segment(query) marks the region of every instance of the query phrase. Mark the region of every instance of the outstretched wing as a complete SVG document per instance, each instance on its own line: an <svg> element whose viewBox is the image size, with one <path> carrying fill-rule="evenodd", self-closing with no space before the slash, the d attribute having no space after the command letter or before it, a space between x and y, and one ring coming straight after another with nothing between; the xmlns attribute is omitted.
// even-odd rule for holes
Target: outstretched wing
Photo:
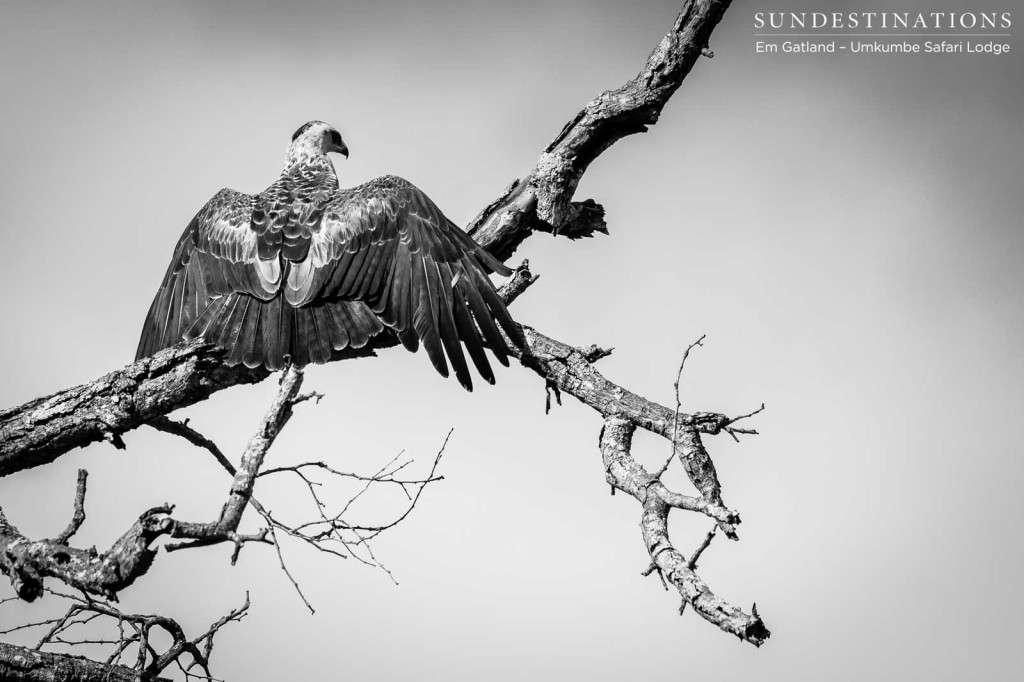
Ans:
<svg viewBox="0 0 1024 682"><path fill-rule="evenodd" d="M280 289L281 269L278 258L265 261L258 258L257 235L250 226L255 197L229 189L223 189L212 198L190 222L176 245L173 257L148 313L136 355L136 360L180 342L188 330L203 314L214 299L233 293L243 293L268 301Z"/></svg>
<svg viewBox="0 0 1024 682"><path fill-rule="evenodd" d="M478 371L491 384L495 380L484 351L485 344L505 366L509 350L499 330L499 325L518 348L526 345L520 329L512 320L489 279L484 268L506 275L511 272L447 219L436 205L420 190L404 179L387 175L350 190L342 190L324 207L320 229L312 235L307 259L292 265L286 274L285 297L291 305L302 306L329 299L366 301L385 324L394 328L407 349L415 351L421 341L437 372L448 377L446 354L461 384L470 390L472 384L462 347L463 343Z"/></svg>

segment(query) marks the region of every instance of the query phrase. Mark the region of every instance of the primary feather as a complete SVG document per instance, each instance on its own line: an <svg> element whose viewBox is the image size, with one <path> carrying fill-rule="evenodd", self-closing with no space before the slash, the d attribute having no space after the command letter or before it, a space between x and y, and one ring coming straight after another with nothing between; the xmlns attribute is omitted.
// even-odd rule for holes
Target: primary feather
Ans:
<svg viewBox="0 0 1024 682"><path fill-rule="evenodd" d="M146 318L137 353L137 360L182 341L202 337L227 351L226 363L280 370L289 360L299 366L327 361L334 350L361 347L387 326L395 331L404 346L414 352L421 344L440 375L448 376L448 361L462 386L473 389L463 345L479 374L491 384L495 381L484 347L506 366L510 350L498 328L520 349L526 343L486 274L488 270L507 275L510 271L452 223L422 191L402 178L387 175L350 189L341 189L327 152L349 152L335 129L315 120L295 132L281 177L261 194L249 195L223 188L202 208L184 231Z"/></svg>

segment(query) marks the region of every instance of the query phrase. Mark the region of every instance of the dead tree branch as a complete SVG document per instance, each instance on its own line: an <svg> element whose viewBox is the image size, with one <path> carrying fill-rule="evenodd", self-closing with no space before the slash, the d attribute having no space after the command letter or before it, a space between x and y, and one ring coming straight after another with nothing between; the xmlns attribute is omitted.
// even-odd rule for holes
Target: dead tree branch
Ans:
<svg viewBox="0 0 1024 682"><path fill-rule="evenodd" d="M687 474L725 533L731 538L737 537L734 526L739 520L738 514L728 509L722 500L721 487L714 464L701 439L701 434L717 435L734 421L725 414L701 412L692 414L680 413L642 397L608 380L595 367L590 357L601 357L600 349L574 347L548 337L525 325L524 330L530 353L521 357L521 361L560 390L573 396L605 417L621 417L642 428L670 440Z"/></svg>
<svg viewBox="0 0 1024 682"><path fill-rule="evenodd" d="M236 533L245 508L251 501L253 488L264 459L270 447L291 416L303 378L302 371L290 365L283 374L278 393L256 432L250 440L242 456L241 463L235 472L227 502L223 508L220 517L216 522L199 524L179 522L172 536L191 539L188 543L169 546L168 551L184 548L230 541L235 544L235 551L232 557L234 563L243 544L249 541L266 541L267 530L255 536L243 536Z"/></svg>
<svg viewBox="0 0 1024 682"><path fill-rule="evenodd" d="M696 561L710 542L711 534L690 560L677 550L670 540L668 530L668 514L674 508L685 508L678 504L680 495L670 491L657 479L636 462L631 453L635 422L619 417L607 417L600 435L600 448L608 482L616 488L633 496L641 505L641 533L653 566L664 580L676 588L684 601L692 606L700 616L724 630L760 647L770 634L757 613L747 614L717 596L695 572Z"/></svg>
<svg viewBox="0 0 1024 682"><path fill-rule="evenodd" d="M582 202L572 201L579 182L589 165L603 152L625 136L645 132L658 121L662 110L709 44L711 34L730 4L730 0L687 0L672 28L653 51L637 76L618 88L604 92L573 117L543 152L535 167L523 178L512 182L502 195L486 207L470 224L469 233L499 258L506 260L532 231L543 231L575 238L592 236L596 232L607 232L603 207L589 199Z"/></svg>
<svg viewBox="0 0 1024 682"><path fill-rule="evenodd" d="M412 463L412 459L399 460L404 453L400 453L376 472L370 476L339 471L323 462L306 462L298 465L264 470L260 476L291 473L304 484L316 514L313 520L289 524L260 506L256 507L270 526L272 532L279 531L308 545L321 552L344 558L354 558L361 563L381 569L397 584L392 574L374 555L371 542L381 534L393 528L405 520L417 505L427 485L443 480L443 476L437 475L437 470L452 432L449 431L426 476L421 478L401 478L396 475ZM354 504L374 486L384 484L398 487L405 495L407 502L404 509L388 522L369 524L349 522L348 516ZM343 504L336 505L337 511L331 512L320 489L325 482L312 477L306 470L317 471L336 481L348 479L362 483L361 488ZM279 556L284 571L288 573L283 563L283 557ZM297 589L294 579L288 574Z"/></svg>
<svg viewBox="0 0 1024 682"><path fill-rule="evenodd" d="M58 653L44 652L0 642L0 678L9 682L52 682L56 680L71 680L83 682L170 682L167 678L158 677L121 665L114 665L97 662L84 657Z"/></svg>
<svg viewBox="0 0 1024 682"><path fill-rule="evenodd" d="M84 520L85 474L80 471L75 506L75 515L67 530L56 539L33 541L23 535L7 519L0 508L0 570L9 577L17 594L26 601L33 601L42 593L44 577L53 577L85 592L113 599L118 593L148 571L155 557L154 541L163 536L189 541L185 546L198 546L229 542L235 545L232 563L236 560L241 547L248 542L268 542L266 531L253 535L238 534L237 529L245 506L250 500L255 479L269 447L292 414L292 407L302 383L302 372L291 366L283 375L277 396L247 446L219 519L213 522L197 523L177 520L172 517L173 505L164 505L146 511L110 549L102 553L67 546L67 540Z"/></svg>
<svg viewBox="0 0 1024 682"><path fill-rule="evenodd" d="M634 496L643 505L643 535L655 568L702 616L722 628L758 645L770 635L756 612L750 615L718 598L694 572L692 563L669 543L667 513L674 508L700 512L712 518L728 537L735 539L739 515L724 505L718 474L701 437L725 432L733 437L755 431L734 427L737 418L706 412L685 413L654 403L606 379L593 365L609 352L595 346L579 349L524 326L529 350L518 359L540 376L557 397L565 391L598 412L605 422L600 446L610 484ZM579 238L606 231L602 207L592 200L574 201L575 189L590 163L620 138L647 130L701 55L711 56L708 44L713 30L730 4L729 0L686 0L673 26L651 54L637 76L620 87L601 94L574 117L542 153L535 167L486 207L470 225L471 236L501 259L507 259L524 239L538 231ZM52 461L68 450L103 439L122 447L121 434L148 422L189 439L216 454L220 451L195 438L195 433L164 418L168 412L197 402L226 387L264 380L267 372L222 366L222 352L198 341L168 349L100 379L0 413L0 476ZM271 524L269 531L287 530L252 498L252 486L266 447L251 454L237 470L226 510L214 524L187 524L170 519L170 508L153 510L172 536L193 539L187 546L239 540L231 535L246 504L252 504ZM636 463L629 452L633 430L638 426L666 438L700 496L676 494ZM0 565L19 589L30 594L39 571L31 562L2 559ZM332 360L366 357L398 343L394 335L387 331L358 351L337 353ZM509 303L536 280L524 262L501 292ZM0 515L0 530L20 542L15 530ZM339 530L326 515L329 534ZM297 392L283 402L289 411ZM231 470L222 453L218 458ZM357 531L377 530L350 526ZM291 527L292 534L306 528Z"/></svg>
<svg viewBox="0 0 1024 682"><path fill-rule="evenodd" d="M88 473L83 469L78 470L78 478L77 482L73 516L68 526L61 534L56 537L54 541L60 544L67 545L71 537L79 530L85 519L84 503L86 493Z"/></svg>

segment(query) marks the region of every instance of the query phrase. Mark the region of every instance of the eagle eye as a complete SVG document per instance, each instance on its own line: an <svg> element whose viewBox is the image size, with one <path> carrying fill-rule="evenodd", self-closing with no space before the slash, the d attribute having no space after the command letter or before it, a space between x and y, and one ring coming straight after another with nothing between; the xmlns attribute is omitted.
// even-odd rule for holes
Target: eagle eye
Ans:
<svg viewBox="0 0 1024 682"><path fill-rule="evenodd" d="M343 145L342 139L339 132L332 129L330 132L330 139L332 144L339 147Z"/></svg>

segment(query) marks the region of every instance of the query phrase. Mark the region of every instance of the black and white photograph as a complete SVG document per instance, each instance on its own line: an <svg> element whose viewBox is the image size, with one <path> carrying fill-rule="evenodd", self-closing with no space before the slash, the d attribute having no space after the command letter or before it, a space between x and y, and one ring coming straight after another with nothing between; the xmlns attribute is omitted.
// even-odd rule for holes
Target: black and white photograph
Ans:
<svg viewBox="0 0 1024 682"><path fill-rule="evenodd" d="M1018 33L1024 6L943 0L520 0L84 0L0 0L0 254L0 680L15 682L224 682L291 680L619 682L652 678L784 682L1024 680L1021 642L1024 468L1018 422L1024 411L1024 65Z"/></svg>

